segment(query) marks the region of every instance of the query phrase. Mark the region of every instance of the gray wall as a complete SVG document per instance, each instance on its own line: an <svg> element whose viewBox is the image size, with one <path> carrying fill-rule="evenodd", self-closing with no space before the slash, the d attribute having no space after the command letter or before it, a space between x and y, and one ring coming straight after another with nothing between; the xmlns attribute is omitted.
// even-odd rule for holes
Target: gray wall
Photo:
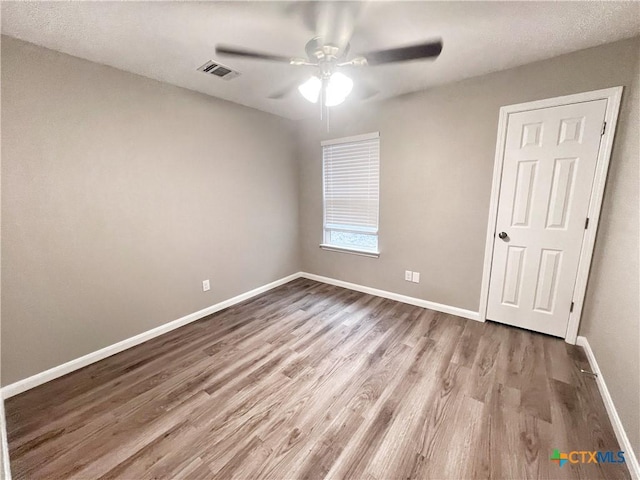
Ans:
<svg viewBox="0 0 640 480"><path fill-rule="evenodd" d="M478 311L499 107L507 105L620 85L626 86L606 194L601 230L596 245L593 276L589 289L586 311L581 333L589 338L632 442L640 446L638 347L640 343L638 305L638 78L640 39L636 38L586 50L355 109L349 104L332 112L330 133L326 133L317 119L306 122L300 129L300 220L303 270L309 272L470 310ZM375 259L321 250L322 220L321 140L380 130L381 151L380 259ZM404 270L421 271L421 284L404 282Z"/></svg>
<svg viewBox="0 0 640 480"><path fill-rule="evenodd" d="M2 383L9 384L298 271L299 263L297 212L297 167L292 136L292 123L274 116L2 36ZM211 279L211 292L202 293L201 280Z"/></svg>
<svg viewBox="0 0 640 480"><path fill-rule="evenodd" d="M640 267L639 256L640 234L639 218L640 208L640 65L640 47L636 51L635 73L631 61L628 69L631 74L619 118L620 126L617 131L615 147L610 168L595 252L580 331L581 335L586 336L593 350L614 401L636 453L640 458L640 294L639 277Z"/></svg>
<svg viewBox="0 0 640 480"><path fill-rule="evenodd" d="M3 385L13 382L286 275L298 269L477 311L499 106L619 85L626 86L581 332L589 338L633 445L640 445L638 275L638 128L638 58L640 39L619 42L367 106L333 109L331 134L321 132L317 118L301 124L296 133L285 120L3 37L2 48L2 191ZM319 250L322 222L320 139L380 130L382 157L381 258L373 259ZM420 285L403 282L404 269L422 272ZM212 292L201 293L200 280L212 279Z"/></svg>

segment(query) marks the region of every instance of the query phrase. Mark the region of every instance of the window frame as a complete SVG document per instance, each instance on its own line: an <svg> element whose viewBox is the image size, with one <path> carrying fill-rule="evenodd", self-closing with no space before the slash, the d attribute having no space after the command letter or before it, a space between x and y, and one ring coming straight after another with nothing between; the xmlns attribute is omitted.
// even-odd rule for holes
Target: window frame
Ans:
<svg viewBox="0 0 640 480"><path fill-rule="evenodd" d="M324 147L332 145L343 144L376 139L379 143L380 135L379 131L370 133L327 140L321 142L322 152L322 185L323 207L322 211L323 219L323 241L319 247L325 250L376 258L380 257L379 232L380 188L380 182L379 178L380 172L380 152L378 149L378 195L377 216L376 220L377 228L375 233L377 242L377 249L375 250L331 244L328 237L331 231L343 231L351 233L363 233L372 235L372 233L364 231L360 231L356 228L351 229L327 228L326 221L326 166L324 156Z"/></svg>

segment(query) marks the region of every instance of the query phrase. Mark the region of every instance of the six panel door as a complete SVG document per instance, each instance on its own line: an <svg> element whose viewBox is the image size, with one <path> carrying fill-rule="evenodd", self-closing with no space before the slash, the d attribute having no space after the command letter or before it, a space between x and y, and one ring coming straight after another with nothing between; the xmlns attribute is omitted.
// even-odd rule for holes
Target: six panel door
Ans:
<svg viewBox="0 0 640 480"><path fill-rule="evenodd" d="M564 338L566 332L596 166L607 101L598 100L512 114L508 116L503 167L499 196L487 312L488 319Z"/></svg>

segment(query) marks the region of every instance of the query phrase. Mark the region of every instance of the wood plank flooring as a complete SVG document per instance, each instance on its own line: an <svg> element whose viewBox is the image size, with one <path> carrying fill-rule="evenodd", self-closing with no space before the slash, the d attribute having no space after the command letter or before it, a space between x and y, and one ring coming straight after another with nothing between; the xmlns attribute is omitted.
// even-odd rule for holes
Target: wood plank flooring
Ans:
<svg viewBox="0 0 640 480"><path fill-rule="evenodd" d="M619 450L594 379L579 373L588 366L583 350L556 339L493 323L476 322L299 278L278 288L8 400L6 406L12 471L15 479L161 479L386 479L575 478L630 478L626 466L613 464L567 464L561 467L548 459L554 450Z"/></svg>

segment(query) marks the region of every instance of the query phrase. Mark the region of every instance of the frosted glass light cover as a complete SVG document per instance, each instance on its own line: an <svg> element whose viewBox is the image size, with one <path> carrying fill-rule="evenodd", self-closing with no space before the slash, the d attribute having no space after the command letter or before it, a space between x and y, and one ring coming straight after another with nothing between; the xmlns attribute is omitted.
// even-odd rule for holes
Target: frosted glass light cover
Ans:
<svg viewBox="0 0 640 480"><path fill-rule="evenodd" d="M321 79L315 76L313 76L298 87L299 92L301 93L303 97L312 103L317 103L320 92L321 86Z"/></svg>
<svg viewBox="0 0 640 480"><path fill-rule="evenodd" d="M330 107L341 104L351 92L353 87L353 81L344 74L338 72L332 74L328 83L326 95L326 106Z"/></svg>

